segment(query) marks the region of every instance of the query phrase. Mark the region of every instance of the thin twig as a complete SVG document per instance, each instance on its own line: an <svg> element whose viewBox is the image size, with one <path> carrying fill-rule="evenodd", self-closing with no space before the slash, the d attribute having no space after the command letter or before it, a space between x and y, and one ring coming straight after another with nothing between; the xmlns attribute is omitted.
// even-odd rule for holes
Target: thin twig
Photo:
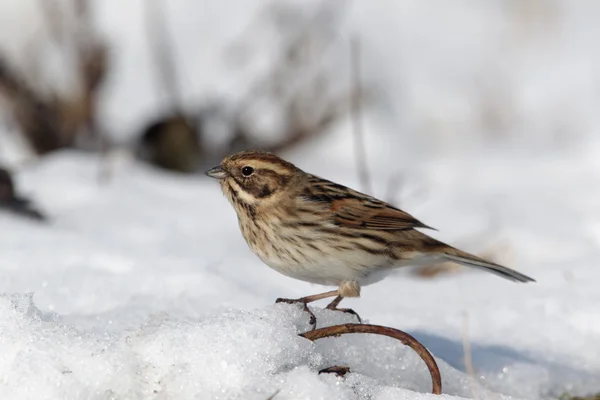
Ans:
<svg viewBox="0 0 600 400"><path fill-rule="evenodd" d="M236 115L242 115L255 103L257 98L276 91L276 87L281 84L283 80L289 80L291 74L293 79L297 79L297 66L291 64L290 54L294 48L307 46L306 39L309 34L319 30L319 23L323 17L323 13L327 11L326 7L334 3L323 3L316 13L306 21L303 28L296 32L288 34L281 46L283 48L274 57L270 67L265 74L258 78L243 97L236 109ZM313 57L312 61L305 61L308 67L318 65L333 45L338 35L338 22L332 21L327 26L329 35L322 34L321 41L316 49L312 48ZM246 40L250 35L250 29L253 25L268 24L273 10L268 8L263 10L251 25L245 29L242 37ZM334 14L340 20L344 12L349 9L344 2L338 2ZM226 51L231 52L235 49L244 47L243 43L233 43ZM281 3L276 0L271 5L279 7Z"/></svg>
<svg viewBox="0 0 600 400"><path fill-rule="evenodd" d="M425 363L430 373L432 381L432 394L441 394L442 390L442 384L440 371L434 358L424 346L412 336L402 331L393 328L375 325L363 324L342 324L310 331L299 335L309 340L314 341L319 339L333 336L337 337L349 333L369 333L391 337L400 341L414 350L421 358Z"/></svg>
<svg viewBox="0 0 600 400"><path fill-rule="evenodd" d="M38 0L38 5L45 23L47 27L50 38L58 45L64 45L64 29L65 19L59 6L56 1L48 0Z"/></svg>
<svg viewBox="0 0 600 400"><path fill-rule="evenodd" d="M146 34L154 57L154 61L158 69L159 78L162 82L162 89L170 98L171 104L174 110L180 111L183 105L175 62L173 52L170 50L174 48L168 31L163 0L148 0L145 4Z"/></svg>
<svg viewBox="0 0 600 400"><path fill-rule="evenodd" d="M351 42L351 85L354 89L354 95L351 99L351 111L354 139L354 146L360 184L363 191L371 193L370 179L368 170L366 150L364 137L361 105L362 101L362 90L360 66L360 42L358 38L354 37Z"/></svg>
<svg viewBox="0 0 600 400"><path fill-rule="evenodd" d="M478 398L475 388L474 384L476 380L475 372L472 361L472 356L469 338L468 333L469 328L468 321L469 323L468 314L465 310L462 316L462 343L465 369L469 378L469 384L471 392L473 398Z"/></svg>
<svg viewBox="0 0 600 400"><path fill-rule="evenodd" d="M327 81L319 82L327 78L320 67L324 59L338 38L337 32L340 19L347 8L343 2L323 3L313 15L302 21L302 25L296 29L289 27L284 29L277 20L276 16L282 9L276 0L251 26L261 23L265 25L274 25L282 35L278 50L268 71L254 82L238 104L232 114L235 122L239 127L235 140L248 139L253 133L252 126L245 120L257 102L265 101L274 102L281 109L283 126L281 138L273 144L264 144L256 146L271 152L278 153L325 132L348 108L344 99L330 99ZM252 49L248 43L249 32L241 36L245 39L235 44L231 48L251 54ZM307 94L312 94L312 100L307 99ZM288 7L284 6L285 10L292 11ZM315 104L318 99L321 104Z"/></svg>

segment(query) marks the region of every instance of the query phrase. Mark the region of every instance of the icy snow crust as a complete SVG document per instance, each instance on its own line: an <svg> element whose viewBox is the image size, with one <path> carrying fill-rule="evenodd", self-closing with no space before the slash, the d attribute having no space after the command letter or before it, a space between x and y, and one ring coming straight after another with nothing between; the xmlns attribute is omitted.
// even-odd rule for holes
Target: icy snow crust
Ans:
<svg viewBox="0 0 600 400"><path fill-rule="evenodd" d="M427 391L430 385L424 366L418 357L392 341L379 341L364 337L341 340L339 345L332 340L316 346L297 335L298 330L307 330L306 319L297 307L286 305L270 306L250 311L231 311L201 320L172 318L165 314L155 314L135 328L118 334L106 335L83 333L61 321L58 316L42 314L32 302L30 295L7 295L0 298L0 314L3 326L2 391L3 398L37 398L60 399L101 398L228 398L265 399L277 392L277 398L297 398L320 399L365 397L375 395L389 396L401 394L413 398L426 398L409 390ZM448 392L469 395L467 377L442 362ZM317 375L315 371L341 361L346 363L350 360L358 363L356 371L344 381L330 375ZM323 321L334 322L333 312L318 312Z"/></svg>
<svg viewBox="0 0 600 400"><path fill-rule="evenodd" d="M265 399L277 392L276 399L430 399L430 376L418 355L392 339L359 334L311 342L296 335L308 329L308 316L293 305L273 304L276 297L297 297L326 289L277 275L252 255L239 235L235 216L215 183L207 178L172 176L138 164L122 164L109 185L97 184L98 159L64 151L20 172L18 179L23 191L34 196L53 219L48 227L0 213L0 274L0 386L0 399L152 398ZM521 202L521 195L537 199L540 186L527 192L525 184L559 166L541 162L521 173L524 190L509 195L502 208L506 214L530 213L527 222L519 214L504 232L518 255L513 266L538 279L537 284L519 285L469 270L435 280L421 280L404 273L364 289L362 298L346 302L370 322L406 330L422 341L433 353L441 367L445 398L501 398L505 395L530 399L557 397L564 392L587 393L600 390L600 333L597 255L597 237L564 239L561 229L542 231L534 238L529 231L539 211L552 213L560 228L563 216L554 203ZM473 206L490 201L506 182L496 178L495 187L478 185L477 173L471 174L472 194L466 188L458 200L453 189L437 188L425 206L406 204L407 209L419 208L422 219L452 231L456 214L474 215L458 205L469 201ZM352 317L315 306L320 326L353 321ZM464 371L462 339L469 341L476 377L472 380ZM316 372L331 365L349 365L353 371L343 379ZM508 164L485 158L491 176L510 176ZM598 194L583 185L578 193L571 187L572 196L579 198ZM563 251L552 256L542 250L555 248L560 241ZM440 173L434 162L427 175L431 180ZM564 159L560 168L583 164ZM557 178L553 184L566 188L570 184ZM450 216L443 210L459 209Z"/></svg>

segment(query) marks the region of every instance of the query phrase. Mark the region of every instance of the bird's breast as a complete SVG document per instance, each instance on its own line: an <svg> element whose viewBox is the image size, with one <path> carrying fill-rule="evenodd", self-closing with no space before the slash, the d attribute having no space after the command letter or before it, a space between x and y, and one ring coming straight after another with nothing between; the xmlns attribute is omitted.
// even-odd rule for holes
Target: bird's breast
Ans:
<svg viewBox="0 0 600 400"><path fill-rule="evenodd" d="M325 233L315 229L307 229L276 219L266 220L256 219L252 221L245 219L240 219L240 225L243 235L252 251L266 264L277 271L288 276L310 282L328 285L337 285L344 280L355 280L363 282L383 265L388 265L389 259L384 253L378 254L366 252L363 248L350 241L346 241L330 233Z"/></svg>

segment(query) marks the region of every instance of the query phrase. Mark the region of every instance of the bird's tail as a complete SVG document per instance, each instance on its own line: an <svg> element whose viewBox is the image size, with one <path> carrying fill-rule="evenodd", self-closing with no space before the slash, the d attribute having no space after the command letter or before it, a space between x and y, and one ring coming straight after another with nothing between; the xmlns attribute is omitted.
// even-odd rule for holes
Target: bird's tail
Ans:
<svg viewBox="0 0 600 400"><path fill-rule="evenodd" d="M535 282L534 279L519 272L495 263L488 261L476 256L455 248L433 238L421 232L413 230L413 240L418 243L417 247L420 247L420 253L424 255L434 255L445 260L471 267L477 268L494 274L509 280L517 282Z"/></svg>
<svg viewBox="0 0 600 400"><path fill-rule="evenodd" d="M445 245L439 249L442 257L449 261L455 262L466 266L478 268L497 275L506 279L518 282L535 282L534 279L521 273L498 264L494 263L444 244Z"/></svg>

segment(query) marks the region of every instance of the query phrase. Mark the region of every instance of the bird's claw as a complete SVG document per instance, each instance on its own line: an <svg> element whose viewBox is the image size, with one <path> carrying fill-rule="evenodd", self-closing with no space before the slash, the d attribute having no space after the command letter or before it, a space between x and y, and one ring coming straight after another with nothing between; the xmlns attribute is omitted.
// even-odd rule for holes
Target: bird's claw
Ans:
<svg viewBox="0 0 600 400"><path fill-rule="evenodd" d="M357 313L352 309L348 308L344 308L330 307L329 306L325 308L334 311L338 311L346 313L353 315L357 318L359 324L361 324L363 323L361 318L358 313Z"/></svg>
<svg viewBox="0 0 600 400"><path fill-rule="evenodd" d="M317 322L316 317L312 311L308 308L307 302L302 299L295 299L277 298L275 302L276 304L278 303L295 304L302 304L303 306L303 310L309 314L309 323L312 327L311 330L315 330Z"/></svg>

